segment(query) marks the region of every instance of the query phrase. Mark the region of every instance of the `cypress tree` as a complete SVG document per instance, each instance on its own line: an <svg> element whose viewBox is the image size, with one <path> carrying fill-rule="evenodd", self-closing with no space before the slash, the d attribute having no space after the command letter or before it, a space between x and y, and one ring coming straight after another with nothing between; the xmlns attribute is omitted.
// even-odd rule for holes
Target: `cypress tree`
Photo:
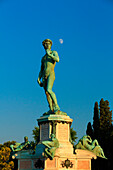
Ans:
<svg viewBox="0 0 113 170"><path fill-rule="evenodd" d="M99 113L98 102L95 102L94 109L93 123L93 124L94 138L98 140L99 138L99 132L100 124L99 117Z"/></svg>
<svg viewBox="0 0 113 170"><path fill-rule="evenodd" d="M104 131L108 131L111 127L112 123L112 111L110 111L109 103L108 100L104 101L103 98L100 100L100 129Z"/></svg>
<svg viewBox="0 0 113 170"><path fill-rule="evenodd" d="M109 102L106 100L105 102L102 98L100 101L100 139L99 141L101 145L104 150L107 157L110 157L111 151L111 146L112 148L111 141L111 137L112 121L112 111L110 111Z"/></svg>
<svg viewBox="0 0 113 170"><path fill-rule="evenodd" d="M93 135L94 137L93 133L93 129L90 121L87 125L87 127L86 134L88 135L93 139L94 138Z"/></svg>
<svg viewBox="0 0 113 170"><path fill-rule="evenodd" d="M105 154L108 159L107 161L106 159L106 166L105 164L105 160L99 159L97 159L96 164L93 165L92 168L93 169L99 170L104 169L113 169L113 162L112 164L113 156L113 132L112 115L112 111L110 109L108 100L105 100L105 102L103 98L100 101L99 108L97 102L95 102L94 108L93 125L92 127L90 121L87 126L87 130L86 131L87 135L89 135L93 138L91 139L97 139ZM92 134L94 134L94 138L92 136ZM101 164L100 162L101 160Z"/></svg>

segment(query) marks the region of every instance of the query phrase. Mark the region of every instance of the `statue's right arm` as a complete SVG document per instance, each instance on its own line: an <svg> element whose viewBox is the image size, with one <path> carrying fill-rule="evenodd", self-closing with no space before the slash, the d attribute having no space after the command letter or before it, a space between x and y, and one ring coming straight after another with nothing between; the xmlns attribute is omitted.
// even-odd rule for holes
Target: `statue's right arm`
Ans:
<svg viewBox="0 0 113 170"><path fill-rule="evenodd" d="M59 57L57 51L52 51L48 49L47 48L46 52L55 62L59 62Z"/></svg>
<svg viewBox="0 0 113 170"><path fill-rule="evenodd" d="M41 60L41 69L39 73L38 79L37 80L38 84L42 87L43 85L41 81L40 81L42 77L43 69L43 62Z"/></svg>

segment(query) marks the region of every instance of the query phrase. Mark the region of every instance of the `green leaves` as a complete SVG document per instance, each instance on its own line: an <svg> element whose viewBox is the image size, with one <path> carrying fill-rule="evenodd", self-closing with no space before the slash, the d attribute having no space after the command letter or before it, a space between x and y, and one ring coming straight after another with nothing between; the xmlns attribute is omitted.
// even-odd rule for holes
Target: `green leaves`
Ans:
<svg viewBox="0 0 113 170"><path fill-rule="evenodd" d="M3 144L4 145L0 144L0 170L12 170L14 167L14 162L12 161L9 162L9 161L11 150L9 147L11 143L12 145L15 141L10 142L10 141L7 142Z"/></svg>
<svg viewBox="0 0 113 170"><path fill-rule="evenodd" d="M32 134L36 144L38 144L39 140L40 140L39 127L34 127L34 130L32 130L33 133Z"/></svg>
<svg viewBox="0 0 113 170"><path fill-rule="evenodd" d="M70 130L70 133L73 144L75 143L77 138L77 134L76 131L72 130L74 129L72 127Z"/></svg>

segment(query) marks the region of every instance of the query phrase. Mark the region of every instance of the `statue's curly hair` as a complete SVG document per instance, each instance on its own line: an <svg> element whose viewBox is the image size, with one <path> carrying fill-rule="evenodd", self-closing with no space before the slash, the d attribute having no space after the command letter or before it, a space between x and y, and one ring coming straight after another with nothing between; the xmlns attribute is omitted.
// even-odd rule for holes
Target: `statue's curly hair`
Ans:
<svg viewBox="0 0 113 170"><path fill-rule="evenodd" d="M51 46L52 46L53 43L52 42L50 39L45 39L42 43L43 47L46 42L50 42Z"/></svg>

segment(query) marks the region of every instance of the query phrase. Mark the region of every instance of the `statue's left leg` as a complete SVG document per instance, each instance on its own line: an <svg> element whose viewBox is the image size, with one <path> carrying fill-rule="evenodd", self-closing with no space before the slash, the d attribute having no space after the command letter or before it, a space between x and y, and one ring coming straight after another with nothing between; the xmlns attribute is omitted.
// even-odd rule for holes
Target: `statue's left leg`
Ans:
<svg viewBox="0 0 113 170"><path fill-rule="evenodd" d="M54 113L55 112L57 111L60 110L59 105L58 107L56 96L54 92L52 90L53 84L55 79L55 75L54 72L52 73L51 74L48 78L47 81L47 89L46 89L50 96L51 96Z"/></svg>
<svg viewBox="0 0 113 170"><path fill-rule="evenodd" d="M45 152L46 156L50 158L51 159L53 159L53 157L51 153L48 148L45 148Z"/></svg>
<svg viewBox="0 0 113 170"><path fill-rule="evenodd" d="M49 106L50 110L53 111L52 98L51 100L50 94L46 91L45 91L47 99Z"/></svg>
<svg viewBox="0 0 113 170"><path fill-rule="evenodd" d="M99 145L98 141L95 139L92 143L93 146L95 146Z"/></svg>

